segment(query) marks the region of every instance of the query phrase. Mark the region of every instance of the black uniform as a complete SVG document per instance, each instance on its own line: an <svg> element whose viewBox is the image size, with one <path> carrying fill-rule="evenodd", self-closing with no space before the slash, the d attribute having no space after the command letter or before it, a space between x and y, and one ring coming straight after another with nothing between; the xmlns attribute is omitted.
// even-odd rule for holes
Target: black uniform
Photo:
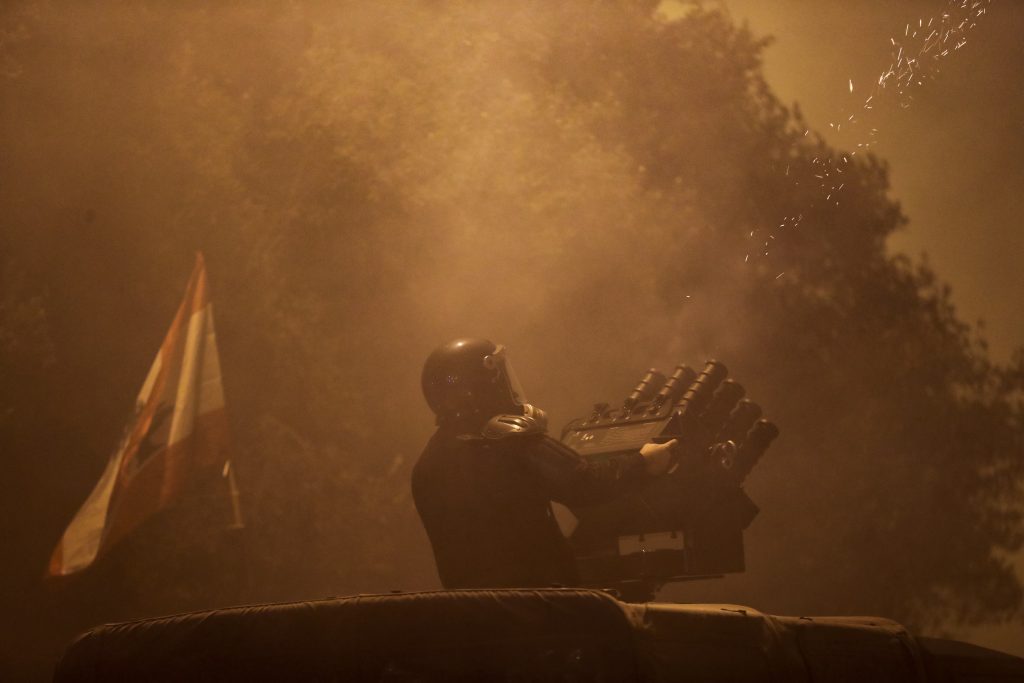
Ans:
<svg viewBox="0 0 1024 683"><path fill-rule="evenodd" d="M445 588L548 586L552 584L573 585L578 579L570 547L560 531L549 505L552 500L571 506L595 504L614 498L644 477L644 460L639 453L597 464L588 463L574 451L544 434L514 435L499 439L459 436L459 432L442 426L433 436L413 470L412 485L413 499L431 541L440 578Z"/></svg>

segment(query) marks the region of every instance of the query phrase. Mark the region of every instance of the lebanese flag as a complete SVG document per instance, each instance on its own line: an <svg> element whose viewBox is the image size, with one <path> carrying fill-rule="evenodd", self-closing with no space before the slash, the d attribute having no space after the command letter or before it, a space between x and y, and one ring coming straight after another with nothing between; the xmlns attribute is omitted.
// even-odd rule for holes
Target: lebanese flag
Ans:
<svg viewBox="0 0 1024 683"><path fill-rule="evenodd" d="M96 486L69 525L51 556L48 568L49 576L64 576L82 570L150 516L173 503L196 477L229 476L228 428L212 312L203 257L199 253L184 298L137 397L135 415ZM231 478L229 482L236 524L238 519L237 494Z"/></svg>

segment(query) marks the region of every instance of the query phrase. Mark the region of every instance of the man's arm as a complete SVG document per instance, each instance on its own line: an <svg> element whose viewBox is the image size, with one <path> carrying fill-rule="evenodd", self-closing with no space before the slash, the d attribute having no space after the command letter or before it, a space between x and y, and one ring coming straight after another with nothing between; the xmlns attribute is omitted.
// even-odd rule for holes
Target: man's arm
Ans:
<svg viewBox="0 0 1024 683"><path fill-rule="evenodd" d="M551 499L571 507L591 505L608 501L629 490L648 475L660 475L667 469L674 440L664 444L646 444L641 451L607 459L597 463L588 461L572 449L545 435L534 437L528 437L523 449L518 455L540 484L543 492Z"/></svg>

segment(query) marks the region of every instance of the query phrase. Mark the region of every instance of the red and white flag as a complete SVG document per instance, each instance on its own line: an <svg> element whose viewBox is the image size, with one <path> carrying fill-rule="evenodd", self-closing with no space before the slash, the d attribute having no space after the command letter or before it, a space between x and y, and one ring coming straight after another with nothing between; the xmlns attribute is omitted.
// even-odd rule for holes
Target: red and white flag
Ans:
<svg viewBox="0 0 1024 683"><path fill-rule="evenodd" d="M138 395L134 417L95 488L74 517L50 558L48 575L66 576L90 566L95 559L152 515L175 501L196 476L229 476L228 431L220 367L203 258L199 253L183 300ZM236 523L240 524L233 478L228 479Z"/></svg>

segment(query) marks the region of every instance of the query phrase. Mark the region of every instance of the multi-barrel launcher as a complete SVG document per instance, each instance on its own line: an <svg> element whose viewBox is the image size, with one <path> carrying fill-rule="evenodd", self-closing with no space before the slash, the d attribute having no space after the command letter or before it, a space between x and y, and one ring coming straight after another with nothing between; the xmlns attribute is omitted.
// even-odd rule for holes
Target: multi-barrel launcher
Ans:
<svg viewBox="0 0 1024 683"><path fill-rule="evenodd" d="M744 570L743 533L759 510L742 489L742 482L778 434L777 426L761 417L761 407L744 397L744 387L727 377L728 371L721 362L709 361L700 373L680 364L669 377L651 368L619 407L599 402L588 416L571 421L562 432L562 441L589 460L598 461L638 450L647 442L677 439L673 463L667 475L650 480L637 490L608 504L572 509L579 523L570 537L584 584L618 588L626 595L647 596L663 583L719 576Z"/></svg>

